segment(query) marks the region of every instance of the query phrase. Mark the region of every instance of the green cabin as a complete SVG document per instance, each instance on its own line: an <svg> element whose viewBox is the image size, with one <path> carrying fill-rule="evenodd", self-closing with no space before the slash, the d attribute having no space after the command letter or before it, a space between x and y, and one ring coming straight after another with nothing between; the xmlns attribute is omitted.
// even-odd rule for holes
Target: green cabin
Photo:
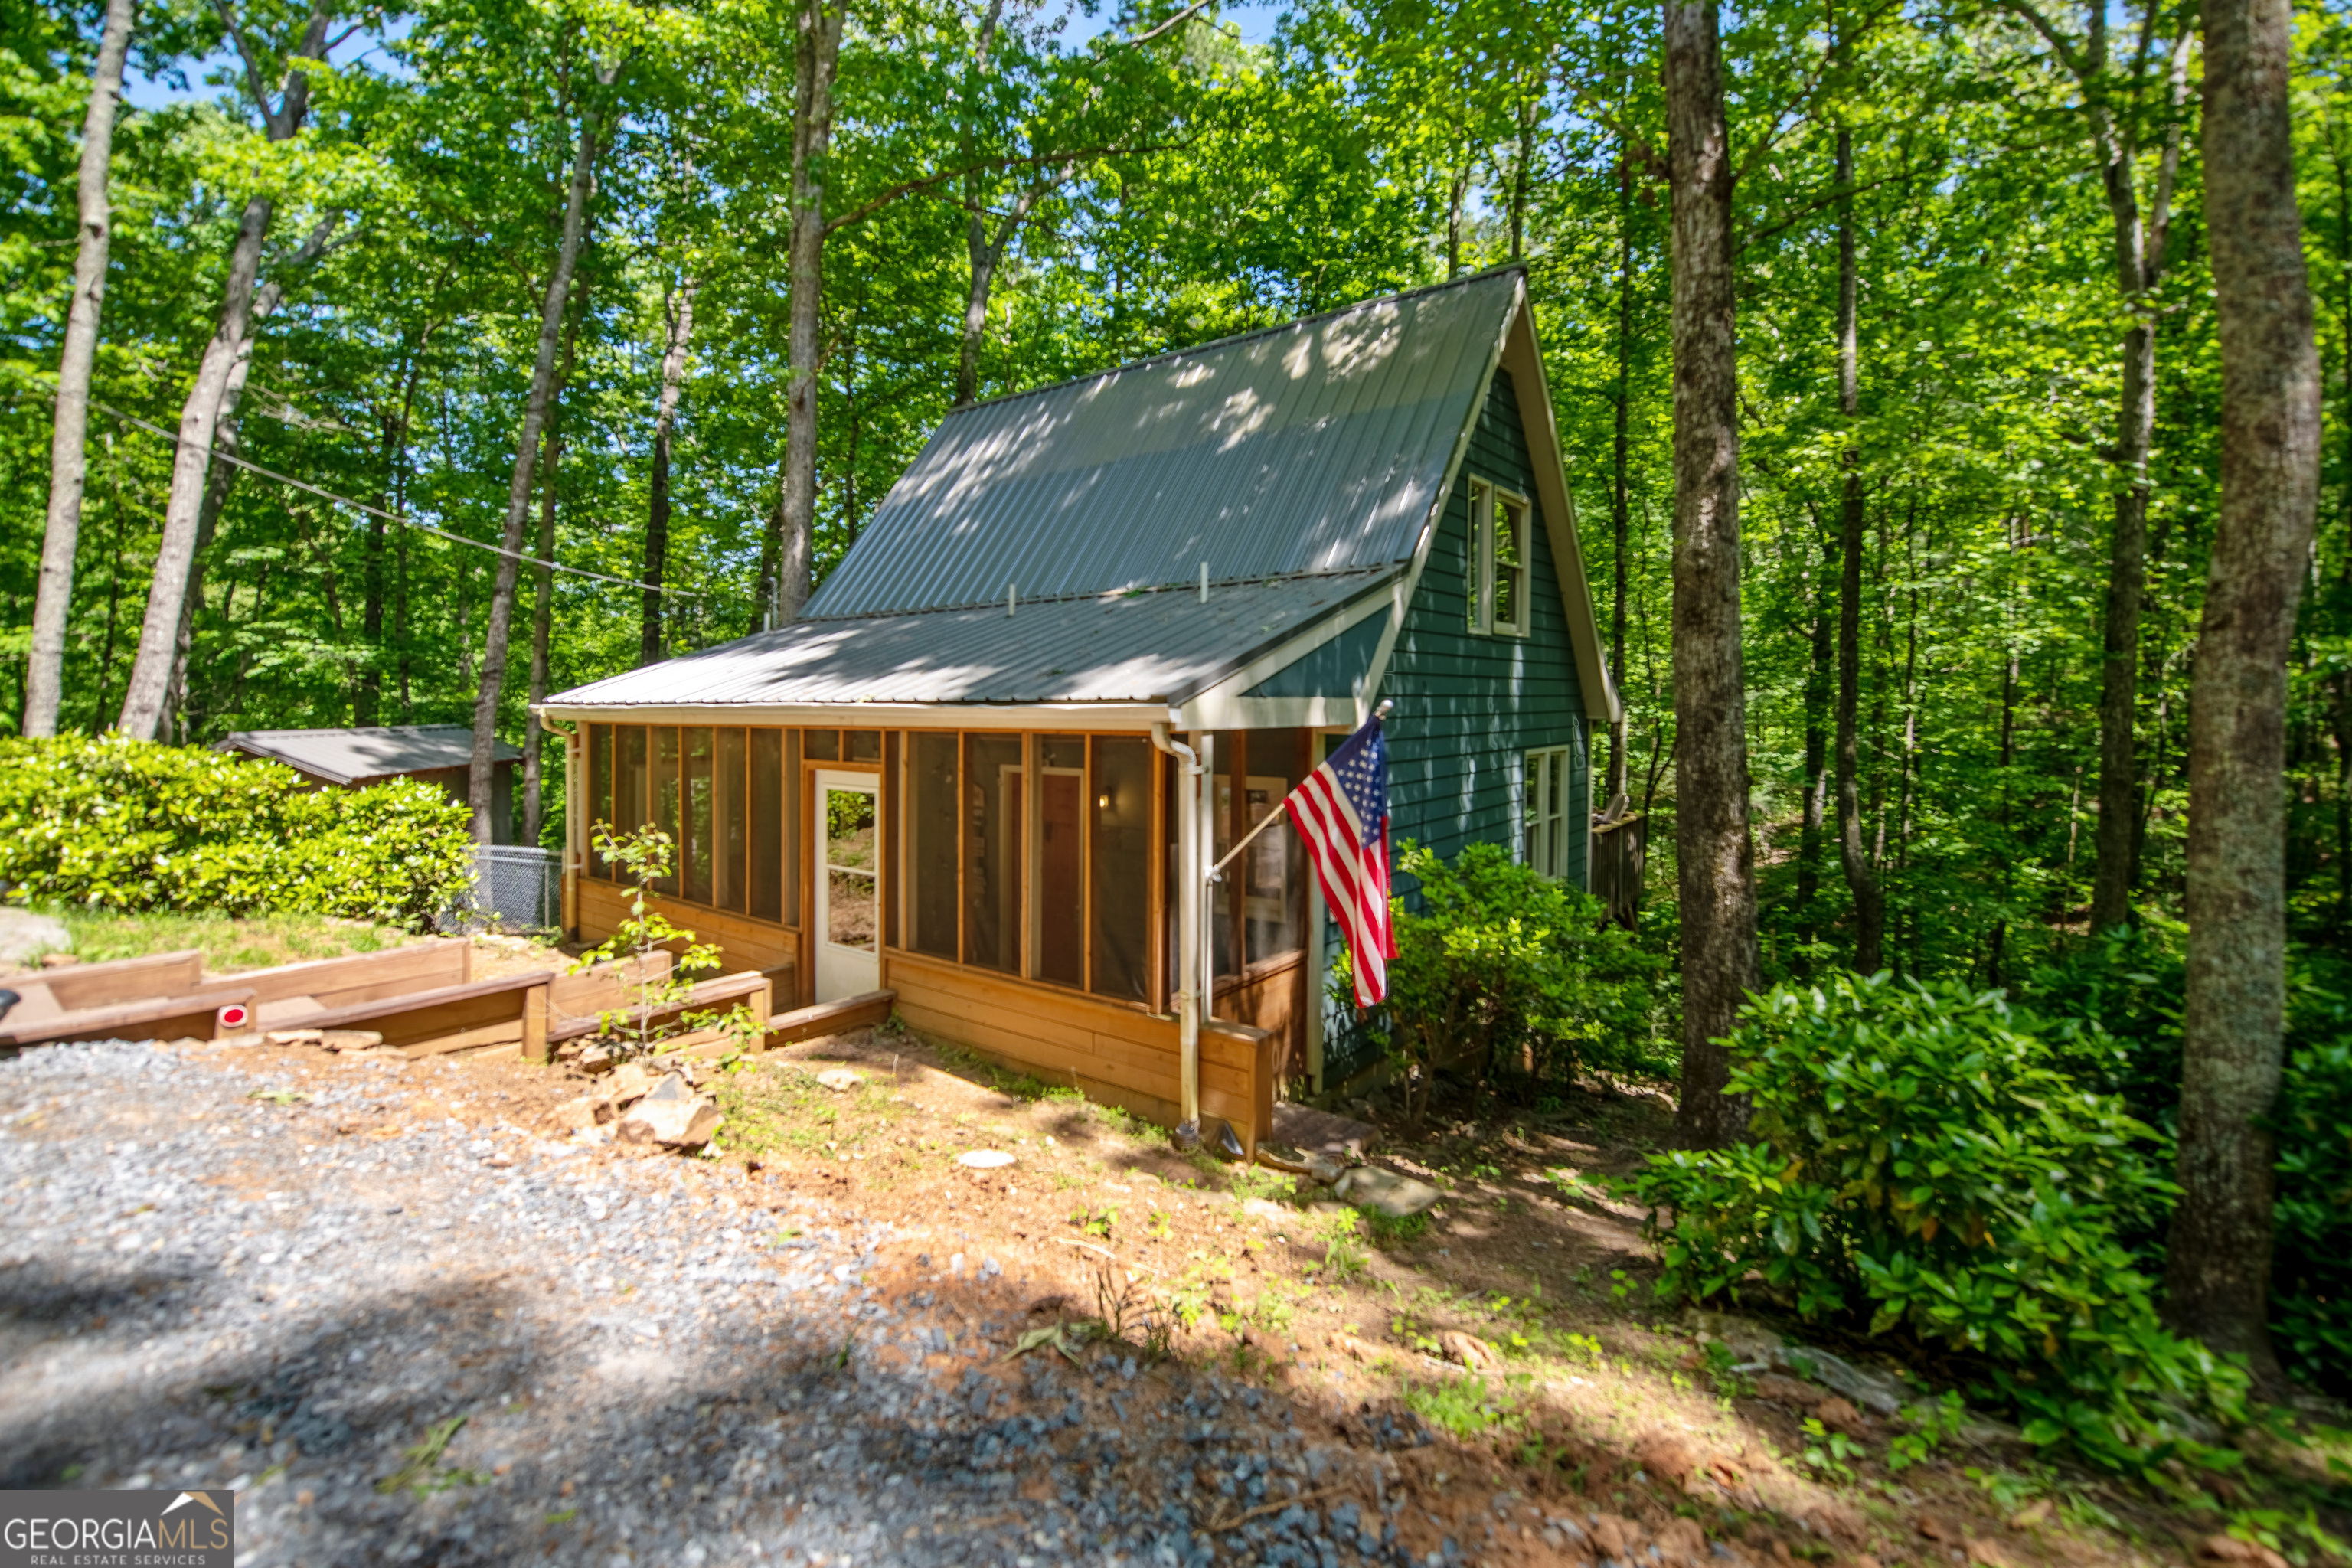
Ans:
<svg viewBox="0 0 2352 1568"><path fill-rule="evenodd" d="M823 1005L887 991L909 1025L1174 1124L1223 1121L1254 1144L1279 1096L1332 1087L1360 1066L1360 1036L1323 998L1333 935L1295 834L1276 826L1214 882L1206 873L1383 700L1390 700L1391 840L1501 843L1548 876L1590 885L1591 730L1616 717L1522 272L1514 267L1347 308L950 412L795 622L559 694L538 710L572 749L566 920L592 939L617 921L627 892L589 851L591 824L658 824L680 844L677 868L656 891L672 917L774 978L781 1005Z"/></svg>

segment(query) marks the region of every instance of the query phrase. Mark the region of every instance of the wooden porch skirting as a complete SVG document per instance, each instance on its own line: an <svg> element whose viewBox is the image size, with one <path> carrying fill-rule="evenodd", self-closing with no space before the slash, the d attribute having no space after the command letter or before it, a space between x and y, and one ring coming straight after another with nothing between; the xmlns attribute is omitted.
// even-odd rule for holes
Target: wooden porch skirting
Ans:
<svg viewBox="0 0 2352 1568"><path fill-rule="evenodd" d="M677 926L694 932L697 942L718 945L722 956L720 973L756 970L769 975L780 1011L802 1005L797 983L799 971L798 934L791 930L737 914L657 895L648 895L648 910L657 910ZM625 885L583 878L577 882L578 928L581 940L593 943L606 939L627 916L633 889Z"/></svg>
<svg viewBox="0 0 2352 1568"><path fill-rule="evenodd" d="M960 1045L1052 1086L1075 1086L1094 1100L1114 1104L1163 1125L1175 1126L1180 1115L1177 1021L1085 995L982 973L928 957L886 949L882 960L882 984L898 992L898 1013L910 1027ZM1229 1121L1250 1152L1271 1131L1275 1072L1273 1036L1247 1026L1220 1022L1203 1027L1201 1044L1202 1114Z"/></svg>

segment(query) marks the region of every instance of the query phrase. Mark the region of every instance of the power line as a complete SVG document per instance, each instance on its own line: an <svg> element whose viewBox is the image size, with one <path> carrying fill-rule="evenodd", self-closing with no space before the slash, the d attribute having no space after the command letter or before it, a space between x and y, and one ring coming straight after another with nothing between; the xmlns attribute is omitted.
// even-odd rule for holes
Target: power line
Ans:
<svg viewBox="0 0 2352 1568"><path fill-rule="evenodd" d="M212 456L262 476L374 517L536 567L543 564L552 571L629 588L680 597L711 598L715 595L665 586L653 586L639 581L550 562L541 563L536 556L479 541L332 492L307 481L275 471L215 446L211 448ZM173 432L94 399L91 405L127 423L176 443L178 438Z"/></svg>

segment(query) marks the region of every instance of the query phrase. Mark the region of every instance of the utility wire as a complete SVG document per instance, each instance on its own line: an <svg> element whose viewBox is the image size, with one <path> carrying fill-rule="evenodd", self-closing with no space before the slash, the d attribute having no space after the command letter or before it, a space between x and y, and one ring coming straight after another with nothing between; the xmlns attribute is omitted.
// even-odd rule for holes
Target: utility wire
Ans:
<svg viewBox="0 0 2352 1568"><path fill-rule="evenodd" d="M650 591L677 597L709 598L715 596L706 593L647 584L639 580L625 578L551 562L541 563L535 555L514 552L329 491L317 485L266 468L215 446L210 449L215 458L365 514L510 559L534 568L545 565L551 571L626 587L637 591ZM173 432L94 399L91 405L121 420L175 443L179 437Z"/></svg>

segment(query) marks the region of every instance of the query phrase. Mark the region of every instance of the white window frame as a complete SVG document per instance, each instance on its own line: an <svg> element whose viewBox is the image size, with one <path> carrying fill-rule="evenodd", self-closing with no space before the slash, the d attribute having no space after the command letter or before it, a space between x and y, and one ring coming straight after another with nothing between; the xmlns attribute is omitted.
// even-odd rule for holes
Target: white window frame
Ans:
<svg viewBox="0 0 2352 1568"><path fill-rule="evenodd" d="M1570 809L1574 747L1565 745L1528 750L1522 760L1521 857L1523 863L1549 879L1560 881L1568 877L1570 860L1572 815Z"/></svg>
<svg viewBox="0 0 2352 1568"><path fill-rule="evenodd" d="M1467 565L1468 628L1475 636L1528 636L1530 618L1528 606L1531 574L1529 569L1531 508L1527 499L1485 479L1470 479L1470 546ZM1498 563L1496 545L1498 519L1510 519L1515 525L1517 566L1509 568L1517 576L1516 619L1503 622L1496 615Z"/></svg>

